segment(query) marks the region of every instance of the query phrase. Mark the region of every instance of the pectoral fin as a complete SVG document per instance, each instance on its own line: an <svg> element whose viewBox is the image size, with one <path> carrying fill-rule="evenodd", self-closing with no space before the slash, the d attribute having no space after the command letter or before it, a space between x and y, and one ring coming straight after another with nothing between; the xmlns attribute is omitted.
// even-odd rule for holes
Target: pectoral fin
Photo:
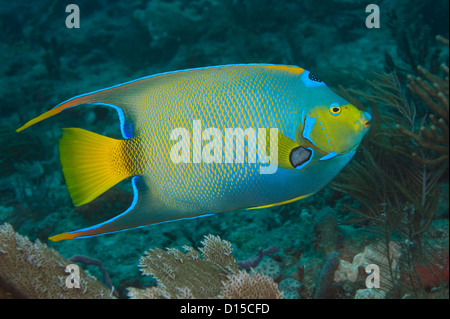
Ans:
<svg viewBox="0 0 450 319"><path fill-rule="evenodd" d="M301 146L297 143L283 134L279 133L278 140L278 163L279 167L290 169L295 169L299 170L306 166L310 162L312 158L314 153L312 148L308 147Z"/></svg>

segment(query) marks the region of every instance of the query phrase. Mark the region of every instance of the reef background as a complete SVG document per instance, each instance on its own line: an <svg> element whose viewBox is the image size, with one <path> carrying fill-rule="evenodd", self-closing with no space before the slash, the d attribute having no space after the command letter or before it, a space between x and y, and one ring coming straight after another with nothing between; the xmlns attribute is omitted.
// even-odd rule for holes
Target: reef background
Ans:
<svg viewBox="0 0 450 319"><path fill-rule="evenodd" d="M374 1L333 0L329 1L238 0L152 1L76 1L81 13L81 26L78 30L65 28L66 6L74 1L43 0L27 3L0 0L0 7L0 122L0 225L7 221L19 233L33 240L38 239L56 250L67 259L76 254L102 261L120 297L127 297L126 287L143 287L155 285L154 278L142 276L137 264L144 251L154 248L180 248L184 245L199 247L205 235L212 234L231 242L236 260L257 260L258 250L268 250L262 260L251 265L275 281L286 298L354 298L357 290L365 288L363 276L352 258L358 254L377 259L384 255L382 249L367 252L369 246L379 244L381 233L371 230L372 224L354 212L360 205L348 195L330 186L302 201L279 207L255 211L239 211L202 218L164 224L98 237L53 243L46 240L51 235L94 225L123 212L131 202L132 195L129 181L124 181L86 206L74 208L64 184L57 148L61 127L79 127L113 137L120 137L116 111L105 108L84 107L70 110L18 134L13 131L30 119L68 98L151 74L196 67L240 63L269 63L298 65L315 73L333 89L352 89L367 93L375 73L396 72L401 86L407 87L407 74L420 75L416 68L420 64L433 73L439 74L439 63L448 64L448 48L433 39L438 35L449 38L448 0L378 1L381 15L379 30L365 28L366 5ZM421 286L424 292L414 297L448 297L448 155L447 168L438 181L439 201L424 240L443 255L444 275ZM339 252L342 278L324 275L328 266L335 271L336 255L332 252ZM417 100L417 117L423 117L430 111ZM102 274L96 266L82 266L101 280ZM391 247L400 257L403 251L400 238ZM356 281L349 280L350 267L344 261L356 267ZM383 297L394 297L388 288Z"/></svg>

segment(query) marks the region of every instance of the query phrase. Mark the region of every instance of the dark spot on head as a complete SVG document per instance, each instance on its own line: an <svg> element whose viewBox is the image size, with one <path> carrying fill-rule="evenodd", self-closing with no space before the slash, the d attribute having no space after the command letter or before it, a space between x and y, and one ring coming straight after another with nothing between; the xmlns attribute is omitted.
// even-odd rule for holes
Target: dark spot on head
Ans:
<svg viewBox="0 0 450 319"><path fill-rule="evenodd" d="M308 76L308 78L312 81L318 82L322 82L317 76L310 72Z"/></svg>

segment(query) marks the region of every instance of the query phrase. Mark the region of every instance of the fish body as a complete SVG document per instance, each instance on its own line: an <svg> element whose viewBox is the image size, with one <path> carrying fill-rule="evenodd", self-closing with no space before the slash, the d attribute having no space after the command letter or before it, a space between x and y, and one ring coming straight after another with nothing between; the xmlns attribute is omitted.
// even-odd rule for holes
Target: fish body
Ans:
<svg viewBox="0 0 450 319"><path fill-rule="evenodd" d="M114 139L76 128L64 129L59 148L61 161L68 190L76 207L89 202L125 178L131 177L134 195L133 202L128 210L106 222L76 231L53 236L50 240L59 240L103 234L168 221L230 211L243 208L260 208L293 201L315 193L331 181L350 160L370 125L370 115L358 109L332 91L312 73L298 66L259 65L235 65L193 69L155 75L72 98L24 125L18 131L71 107L83 104L104 105L115 108L118 112L123 140ZM272 141L277 148L272 150Z"/></svg>

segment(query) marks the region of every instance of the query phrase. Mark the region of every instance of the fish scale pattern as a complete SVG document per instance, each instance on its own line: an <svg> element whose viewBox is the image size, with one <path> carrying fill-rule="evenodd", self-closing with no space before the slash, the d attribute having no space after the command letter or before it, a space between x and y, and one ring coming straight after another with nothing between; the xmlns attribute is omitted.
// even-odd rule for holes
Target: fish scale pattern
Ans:
<svg viewBox="0 0 450 319"><path fill-rule="evenodd" d="M251 193L250 197L261 193L259 179L260 162L248 163L248 140L244 135L245 141L237 140L230 146L236 156L237 143L244 142L244 163L226 163L222 155L222 163L193 163L193 120L201 120L202 130L212 127L217 128L222 132L223 155L227 147L225 143L225 128L256 129L266 127L287 128L293 117L298 116L297 112L288 106L289 99L293 100L297 97L285 94L294 83L296 75L304 69L292 68L283 81L275 81L273 72L265 72L263 68L236 67L231 70L214 69L202 70L188 76L182 72L170 79L166 78L146 93L145 105L141 105L141 112L147 115L139 118L143 122L138 126L146 128L138 135L142 147L135 147L136 158L142 158L140 171L149 180L148 185L164 204L175 209L183 208L194 211L200 210L209 211L226 210L239 195ZM176 128L186 128L190 133L191 148L190 153L191 163L172 163L169 151L176 141L170 141L170 132ZM146 154L140 153L142 149L149 150ZM243 207L247 204L244 197Z"/></svg>
<svg viewBox="0 0 450 319"><path fill-rule="evenodd" d="M88 203L125 178L135 176L131 180L134 195L131 205L125 212L98 225L49 237L55 241L98 235L158 223L245 208L258 208L284 204L309 196L322 188L348 163L370 125L370 115L359 110L337 95L323 83L309 78L309 72L299 67L255 64L222 66L171 72L142 78L105 89L74 97L29 121L16 131L21 131L66 109L83 104L106 105L115 109L118 114L121 132L125 140L116 140L87 131L74 128L65 129L60 141L61 161L68 189L75 206ZM292 152L306 152L310 160L301 166L293 165L291 158Z"/></svg>

